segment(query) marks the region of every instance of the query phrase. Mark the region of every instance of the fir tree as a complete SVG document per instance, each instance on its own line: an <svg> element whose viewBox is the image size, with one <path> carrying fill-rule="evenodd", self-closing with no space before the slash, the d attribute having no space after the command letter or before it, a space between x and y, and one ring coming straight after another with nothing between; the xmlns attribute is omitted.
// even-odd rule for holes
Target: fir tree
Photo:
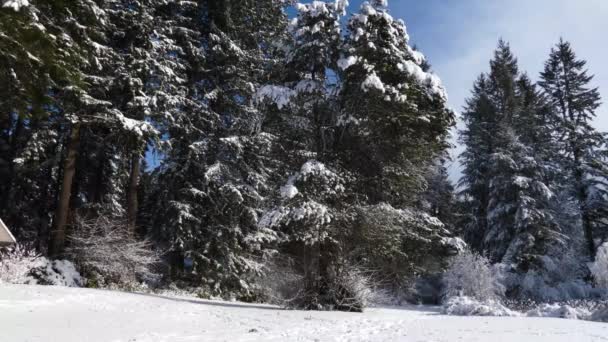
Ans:
<svg viewBox="0 0 608 342"><path fill-rule="evenodd" d="M345 154L350 154L349 166L361 174L362 188L372 190L366 194L373 202L385 201L399 206L413 203L408 200L416 197L411 195L423 188L424 178L423 169L447 147L447 128L453 123L453 114L445 106L447 97L439 79L436 75L423 71L424 56L408 45L409 38L404 23L391 17L382 1L371 5L367 2L362 5L360 13L354 15L349 22L349 31L338 66L342 69L343 79L340 99L342 106L338 125L341 129L339 143Z"/></svg>
<svg viewBox="0 0 608 342"><path fill-rule="evenodd" d="M162 241L167 241L170 249L193 261L193 275L213 294L251 299L252 292L247 277L255 273L257 268L248 256L258 245L248 242L257 235L257 219L270 173L262 162L273 144L273 137L261 132L262 114L255 106L253 99L255 93L272 62L273 41L284 28L285 20L281 2L270 0L266 2L210 2L206 4L174 4L170 9L168 20L175 16L187 27L176 59L183 59L184 73L188 95L179 103L169 127L169 141L171 148L157 177L153 198L165 210L155 213L152 219L160 225L153 233ZM202 39L205 44L201 46L192 39ZM273 23L272 27L264 27L268 23Z"/></svg>
<svg viewBox="0 0 608 342"><path fill-rule="evenodd" d="M571 46L568 42L562 40L553 48L542 73L540 84L546 93L559 119L557 128L562 155L559 161L560 167L566 175L566 182L564 186L568 188L574 200L578 203L581 226L585 238L588 254L592 260L597 249L594 233L605 230L605 225L602 221L604 202L604 187L602 183L605 178L605 138L592 127L592 121L595 116L595 112L600 105L600 95L597 88L590 88L589 85L593 79L585 68L586 62L577 58Z"/></svg>
<svg viewBox="0 0 608 342"><path fill-rule="evenodd" d="M496 145L493 132L497 130L497 120L490 97L489 81L487 75L481 74L473 86L472 97L467 100L467 104L463 113L463 118L465 129L460 132L459 140L466 148L460 157L463 167L463 175L459 184L463 188L462 193L470 209L471 217L465 229L466 240L476 251L481 251L484 237L488 229L487 220L487 209L490 198L489 179L489 173L490 157L494 151Z"/></svg>
<svg viewBox="0 0 608 342"><path fill-rule="evenodd" d="M265 129L278 135L281 147L285 150L277 157L283 162L279 169L285 173L280 188L275 191L273 204L260 219L260 227L276 234L276 244L279 250L296 261L298 273L303 274L305 297L297 299L296 306L310 309L335 305L343 300L344 294L336 280L340 272L340 237L344 234L336 223L344 196L346 174L336 159L333 147L336 117L336 83L335 72L341 38L340 19L346 9L345 2L328 3L317 1L310 4L296 4L298 15L289 26L290 38L284 67L285 75L279 84L268 84L258 92L259 102L268 104Z"/></svg>
<svg viewBox="0 0 608 342"><path fill-rule="evenodd" d="M552 245L565 243L550 203L554 195L545 182L551 179L548 175L552 150L549 146L551 142L550 123L543 100L527 77L520 77L516 61L507 43L500 41L492 61L490 74L479 77L465 115L467 129L461 133L461 140L468 147L461 157L466 166L462 183L465 187L465 193L471 201L474 220L468 235L475 247L483 251L494 262L504 262L515 267L516 271L524 273L531 269L543 269L540 261Z"/></svg>

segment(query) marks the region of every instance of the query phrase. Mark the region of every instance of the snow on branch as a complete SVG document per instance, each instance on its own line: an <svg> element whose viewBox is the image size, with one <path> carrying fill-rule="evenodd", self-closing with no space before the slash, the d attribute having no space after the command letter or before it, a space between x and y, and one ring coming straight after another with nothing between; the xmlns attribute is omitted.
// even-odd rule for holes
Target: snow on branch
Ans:
<svg viewBox="0 0 608 342"><path fill-rule="evenodd" d="M5 0L2 5L3 8L11 8L15 11L19 11L22 7L26 7L29 6L29 0Z"/></svg>
<svg viewBox="0 0 608 342"><path fill-rule="evenodd" d="M132 236L126 225L106 217L101 216L92 220L77 219L76 228L70 238L71 244L67 251L68 255L79 264L86 275L105 285L133 285L141 281L156 277L153 268L160 263L160 254L154 251L150 242L145 240L138 240Z"/></svg>
<svg viewBox="0 0 608 342"><path fill-rule="evenodd" d="M290 104L291 98L295 95L294 91L286 87L273 85L265 85L259 89L255 96L256 101L259 103L263 102L265 100L269 100L276 104L279 109L282 109Z"/></svg>

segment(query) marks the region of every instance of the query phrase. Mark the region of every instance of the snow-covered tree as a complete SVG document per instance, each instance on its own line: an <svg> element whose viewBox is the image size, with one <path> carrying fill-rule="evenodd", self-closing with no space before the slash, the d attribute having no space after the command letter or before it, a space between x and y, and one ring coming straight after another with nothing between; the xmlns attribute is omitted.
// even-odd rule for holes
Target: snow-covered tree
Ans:
<svg viewBox="0 0 608 342"><path fill-rule="evenodd" d="M47 212L54 210L57 161L61 142L60 128L62 115L60 95L67 85L78 83L81 77L78 71L78 49L70 49L70 43L62 34L64 30L56 25L57 18L62 12L62 7L43 2L29 4L24 1L4 1L0 13L0 29L3 33L0 38L0 112L0 176L3 180L0 185L0 214L10 224L21 241L43 241L48 232L50 222ZM45 247L46 243L42 242L36 247Z"/></svg>
<svg viewBox="0 0 608 342"><path fill-rule="evenodd" d="M425 56L408 46L409 38L404 23L390 16L384 2L369 3L365 2L360 11L349 19L348 32L338 64L343 82L340 89L340 116L337 123L339 130L338 146L347 157L349 165L360 174L361 189L370 190L366 194L373 201L383 201L398 205L411 204L412 195L424 188L424 170L447 146L446 142L448 129L453 122L453 114L446 106L447 96L439 78L425 69Z"/></svg>
<svg viewBox="0 0 608 342"><path fill-rule="evenodd" d="M606 226L603 219L606 206L606 197L604 181L606 177L605 146L606 142L603 134L596 131L592 124L595 112L600 105L600 95L597 88L590 88L590 84L593 78L585 69L586 61L578 59L570 44L566 41L560 40L551 53L545 64L545 68L541 75L540 85L544 90L558 118L557 133L562 154L559 160L559 166L564 175L563 186L568 189L571 196L577 203L579 208L577 213L584 236L589 257L594 258L597 245L595 239L595 234L604 234Z"/></svg>
<svg viewBox="0 0 608 342"><path fill-rule="evenodd" d="M153 182L151 222L156 224L152 232L160 243L164 243L182 258L190 258L193 263L192 275L214 295L251 299L252 291L248 276L259 270L249 256L261 245L249 242L251 237L257 235L257 221L271 174L267 160L274 143L274 137L261 131L263 115L255 106L254 95L274 62L275 45L287 25L281 0L195 3L175 2L165 7L167 28L162 33L157 54L173 45L174 63L163 62L183 76L182 89L167 89L163 91L177 101L167 121L167 144L169 148L162 165ZM173 94L182 91L185 95Z"/></svg>
<svg viewBox="0 0 608 342"><path fill-rule="evenodd" d="M343 1L329 2L315 1L309 4L296 4L297 15L288 26L290 36L287 42L283 76L276 80L280 82L262 87L258 93L258 101L264 105L266 115L264 129L278 136L283 151L275 157L281 160L282 182L276 190L273 203L260 221L261 227L278 233L277 248L285 255L295 260L298 273L302 274L304 281L304 294L294 305L307 308L338 306L348 295L338 280L343 279L344 265L341 261L343 256L340 244L345 233L337 222L343 207L340 203L345 201L345 187L348 176L334 152L335 124L337 117L336 89L339 83L336 74L338 56L341 43L341 18L345 13L347 2Z"/></svg>
<svg viewBox="0 0 608 342"><path fill-rule="evenodd" d="M449 249L442 242L449 234L441 222L418 208L427 187L427 172L447 147L448 130L453 123L453 112L447 108L447 96L439 78L429 70L424 55L409 46L409 38L404 22L389 15L386 1L363 2L359 12L353 15L348 22L348 30L337 64L341 82L339 90L340 115L336 123L336 148L343 164L353 175L352 193L356 209L353 215L353 258L373 269L377 268L389 278L392 286L406 288L414 277L436 268ZM434 255L428 254L428 250L434 250Z"/></svg>
<svg viewBox="0 0 608 342"><path fill-rule="evenodd" d="M464 177L461 182L465 187L465 192L472 204L473 223L469 229L471 244L482 251L494 262L503 262L514 267L519 272L526 272L531 269L539 269L543 267L540 259L546 255L550 246L564 243L564 237L554 215L552 203L554 195L546 183L551 150L547 148L551 141L540 141L540 139L550 139L549 122L544 118L545 112L539 95L526 77L520 77L517 63L507 43L500 41L492 61L490 73L479 78L474 88L473 97L469 100L465 118L467 127L461 134L461 141L466 144L467 149L461 157L465 165Z"/></svg>
<svg viewBox="0 0 608 342"><path fill-rule="evenodd" d="M497 120L490 99L489 81L487 75L481 74L473 86L472 93L462 114L465 127L459 134L459 142L466 147L464 152L459 156L463 167L463 175L459 184L462 189L461 193L469 209L470 217L464 230L467 242L475 251L481 251L484 236L488 228L487 223L487 211L489 200L489 170L490 158L495 148L494 133L497 128Z"/></svg>
<svg viewBox="0 0 608 342"><path fill-rule="evenodd" d="M303 277L302 292L291 305L309 309L325 308L338 305L348 294L335 291L341 285L336 282L346 266L341 259L344 257L343 244L348 233L339 223L341 208L340 203L346 200L345 186L346 176L337 172L319 161L311 160L303 164L299 172L293 174L280 189L281 199L279 205L267 211L260 220L259 227L269 232L275 232L278 246L282 252L296 260L297 270Z"/></svg>

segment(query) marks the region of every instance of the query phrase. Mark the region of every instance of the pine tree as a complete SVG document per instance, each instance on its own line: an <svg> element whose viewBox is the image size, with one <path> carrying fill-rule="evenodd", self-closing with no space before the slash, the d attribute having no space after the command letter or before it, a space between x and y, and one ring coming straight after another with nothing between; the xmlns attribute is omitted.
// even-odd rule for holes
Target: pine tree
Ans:
<svg viewBox="0 0 608 342"><path fill-rule="evenodd" d="M496 145L493 133L497 128L497 120L490 97L489 81L487 75L481 74L475 83L472 92L472 97L467 100L467 104L463 113L463 118L465 129L459 134L459 142L467 148L459 157L463 166L463 175L459 184L463 188L462 193L470 209L471 217L465 229L466 240L476 251L482 251L483 238L488 229L487 220L487 209L490 198L489 181L489 171L490 157L494 151Z"/></svg>
<svg viewBox="0 0 608 342"><path fill-rule="evenodd" d="M46 248L45 237L48 233L49 226L48 213L55 208L55 185L58 179L57 169L61 154L60 146L64 137L65 108L73 89L84 86L82 73L83 49L75 44L69 33L76 32L66 19L70 14L67 4L37 1L28 2L4 1L5 8L0 9L0 25L3 33L0 44L0 54L3 60L1 73L4 78L2 89L3 94L2 111L8 115L0 120L7 126L2 140L9 143L8 148L2 148L8 173L2 185L3 217L17 229L17 234L26 241L33 240L38 241L37 247L43 252ZM77 4L72 4L70 10L77 12Z"/></svg>
<svg viewBox="0 0 608 342"><path fill-rule="evenodd" d="M374 269L380 269L395 291L410 288L412 280L439 265L449 249L445 242L450 233L440 221L429 215L431 208L417 208L428 186L426 173L447 148L448 129L453 123L453 114L446 106L447 96L439 78L430 71L424 55L409 46L409 38L404 22L390 17L385 0L362 4L359 12L349 19L347 36L338 63L342 80L340 91L340 116L337 123L338 129L337 149L344 164L353 175L354 181L348 192L353 194L356 211L354 222L345 224L354 227L352 259Z"/></svg>
<svg viewBox="0 0 608 342"><path fill-rule="evenodd" d="M125 75L132 71L118 50L110 43L122 41L109 39L109 32L119 34L111 29L115 23L111 17L114 6L120 9L119 3L102 4L102 7L90 1L76 1L61 9L68 20L62 21L64 33L72 39L73 49L80 52L78 70L83 80L83 87L69 87L63 97L63 105L66 140L58 203L56 207L48 253L55 257L62 254L66 239L66 232L71 213L75 207L90 203L89 194L102 193L98 188L105 185L107 189L107 201L116 203L113 209L122 208L117 196L124 198L124 193L118 191L122 188L113 175L121 172L113 163L112 157L118 150L119 143L110 147L102 141L114 131L119 138L149 136L155 135L155 130L145 121L127 117L127 107L135 103L123 105L125 98L120 99L112 93ZM97 157L99 165L110 164L110 174L100 175L98 170L87 169L86 158ZM87 180L97 178L97 184L91 184L93 190L87 189ZM96 145L91 145L91 140L99 139ZM142 83L132 80L131 84ZM93 151L83 150L92 147Z"/></svg>
<svg viewBox="0 0 608 342"><path fill-rule="evenodd" d="M578 204L581 226L586 242L586 248L591 259L595 257L596 243L594 235L597 230L605 230L605 225L602 221L601 209L597 213L595 208L602 208L603 204L594 204L592 198L602 201L604 188L601 184L606 175L605 170L604 152L605 140L602 134L598 133L592 126L592 121L595 116L595 111L600 105L600 95L597 88L588 88L594 76L589 76L585 67L586 61L578 59L571 46L568 42L561 40L552 50L541 76L540 84L546 93L553 107L559 118L558 131L560 146L563 152L559 164L566 176L566 184L572 196Z"/></svg>
<svg viewBox="0 0 608 342"><path fill-rule="evenodd" d="M179 99L168 129L170 149L157 176L154 193L151 198L161 210L153 214L153 221L159 225L153 233L181 258L190 258L193 262L193 273L196 281L207 287L211 294L251 299L252 291L248 277L257 271L257 265L248 258L258 245L250 242L258 233L257 221L270 173L264 163L266 155L273 145L273 136L261 132L263 117L253 101L254 94L273 63L274 42L283 30L286 22L280 1L267 1L211 2L204 4L176 3L166 8L167 25L184 24L183 37L163 37L164 43L175 42L177 51L175 71L183 74L187 95ZM181 31L167 26L167 34Z"/></svg>
<svg viewBox="0 0 608 342"><path fill-rule="evenodd" d="M285 195L279 206L270 211L262 222L269 222L282 233L292 231L306 232L310 236L322 236L326 238L304 246L292 243L286 252L302 263L307 285L306 292L314 294L313 300L304 300L306 305L338 305L348 293L339 282L352 263L389 271L396 287L405 286L404 278L412 278L423 269L416 266L428 255L424 251L441 246L447 233L440 222L413 207L424 188L424 174L427 167L446 145L447 130L453 119L451 111L445 108L446 95L437 77L422 70L424 57L407 45L408 38L403 24L388 15L385 2L365 3L360 12L351 18L345 43L340 41L340 17L345 9L344 2L332 3L315 2L308 5L299 5L299 17L291 23L295 46L288 53L288 67L295 75L283 85L265 88L262 97L273 99L280 109L292 110L287 123L288 137L305 137L303 144L292 144L288 141L285 146L295 151L292 160L311 158L284 186L281 193ZM308 165L321 165L324 171L317 181L325 186L312 188L299 178ZM397 269L395 265L409 265Z"/></svg>
<svg viewBox="0 0 608 342"><path fill-rule="evenodd" d="M259 89L258 99L266 108L265 130L276 134L284 151L277 156L281 163L279 167L284 177L274 195L274 202L260 220L260 227L277 235L275 243L279 250L296 261L297 271L303 276L305 297L297 299L296 306L311 309L336 305L344 299L336 280L339 272L340 242L341 231L336 223L345 194L344 189L346 175L335 158L333 147L336 117L336 65L341 38L340 19L346 9L344 0L331 3L316 1L310 4L296 4L298 15L291 23L289 30L291 37L288 42L283 76L278 84L269 84Z"/></svg>
<svg viewBox="0 0 608 342"><path fill-rule="evenodd" d="M526 272L532 269L541 270L543 266L541 260L551 246L565 243L553 211L552 201L554 194L546 184L550 179L552 154L551 125L544 101L526 76L520 76L516 60L506 42L500 41L492 61L490 74L479 77L465 113L466 130L461 133L461 141L466 144L467 149L461 157L465 165L464 177L461 182L472 206L473 221L468 236L474 246L488 255L493 262L503 262L514 267L517 272Z"/></svg>
<svg viewBox="0 0 608 342"><path fill-rule="evenodd" d="M341 146L350 156L350 163L362 176L363 188L371 190L367 195L373 201L384 201L398 205L411 204L412 194L423 188L424 178L423 170L447 147L447 128L453 123L453 114L445 106L447 97L439 79L436 75L423 71L424 56L408 45L409 38L404 23L391 17L382 1L372 5L366 3L362 5L360 13L353 16L349 22L349 33L338 65L343 71L343 83L341 91L341 116L338 123L341 128Z"/></svg>
<svg viewBox="0 0 608 342"><path fill-rule="evenodd" d="M456 233L459 220L461 219L454 186L450 180L446 164L449 160L442 158L437 160L429 166L425 176L427 187L423 193L418 207L432 216L437 218L447 226L450 231Z"/></svg>
<svg viewBox="0 0 608 342"><path fill-rule="evenodd" d="M516 181L522 156L522 151L512 149L519 147L525 148L519 144L519 138L513 127L520 104L517 94L516 81L519 74L517 62L507 43L501 40L490 64L491 69L488 75L489 81L489 98L497 121L493 135L494 149L488 157L488 178L489 198L486 217L488 228L483 239L483 247L485 252L493 262L501 262L510 243L515 237L515 228L519 197Z"/></svg>

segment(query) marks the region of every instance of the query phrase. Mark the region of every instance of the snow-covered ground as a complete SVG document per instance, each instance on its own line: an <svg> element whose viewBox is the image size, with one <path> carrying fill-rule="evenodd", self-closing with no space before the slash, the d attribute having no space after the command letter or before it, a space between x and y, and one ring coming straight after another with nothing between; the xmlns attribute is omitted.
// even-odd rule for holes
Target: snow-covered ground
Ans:
<svg viewBox="0 0 608 342"><path fill-rule="evenodd" d="M270 306L176 298L85 289L54 287L0 285L0 338L2 342L40 341L79 342L166 341L170 342L203 341L418 341L430 342L447 341L473 342L478 341L555 342L564 341L571 342L608 341L608 324L559 319L541 318L458 317L440 315L436 309L424 307L368 309L364 314L353 313L286 311Z"/></svg>

